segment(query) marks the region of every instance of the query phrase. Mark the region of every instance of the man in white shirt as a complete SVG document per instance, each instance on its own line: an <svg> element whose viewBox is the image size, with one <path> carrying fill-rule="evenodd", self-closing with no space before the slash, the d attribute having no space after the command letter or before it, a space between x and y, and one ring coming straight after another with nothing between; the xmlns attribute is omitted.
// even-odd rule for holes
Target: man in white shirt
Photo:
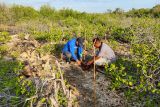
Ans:
<svg viewBox="0 0 160 107"><path fill-rule="evenodd" d="M93 60L90 60L87 64L88 66L93 64L94 62L94 58L95 56L95 64L101 66L105 65L106 64L110 63L116 60L116 57L114 51L106 44L102 42L101 42L99 38L94 38L93 41L94 47L98 49L99 49L98 53L91 59Z"/></svg>

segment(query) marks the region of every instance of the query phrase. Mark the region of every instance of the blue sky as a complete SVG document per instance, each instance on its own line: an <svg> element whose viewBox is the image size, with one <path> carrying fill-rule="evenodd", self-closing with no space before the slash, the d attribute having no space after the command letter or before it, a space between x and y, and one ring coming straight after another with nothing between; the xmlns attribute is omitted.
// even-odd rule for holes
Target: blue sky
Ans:
<svg viewBox="0 0 160 107"><path fill-rule="evenodd" d="M37 9L39 9L41 5L47 4L51 6L57 8L55 9L67 8L71 8L75 10L77 10L83 12L89 12L93 13L94 12L99 13L106 12L108 8L109 9L114 10L116 8L121 8L126 11L133 8L152 8L154 5L159 4L160 4L160 0L0 0L0 3L11 4L18 4L27 6L31 6Z"/></svg>

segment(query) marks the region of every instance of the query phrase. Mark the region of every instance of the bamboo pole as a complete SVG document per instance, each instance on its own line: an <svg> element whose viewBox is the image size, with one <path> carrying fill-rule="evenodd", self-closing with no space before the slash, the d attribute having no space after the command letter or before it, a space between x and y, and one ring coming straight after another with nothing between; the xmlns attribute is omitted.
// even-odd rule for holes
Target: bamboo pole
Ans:
<svg viewBox="0 0 160 107"><path fill-rule="evenodd" d="M93 44L94 54L94 69L92 70L94 70L93 74L94 72L93 76L94 76L93 80L94 78L93 82L94 90L93 94L94 102L94 107L96 107L96 70L95 61L95 57L96 51L94 45L96 41L95 40ZM94 34L95 36L95 33Z"/></svg>

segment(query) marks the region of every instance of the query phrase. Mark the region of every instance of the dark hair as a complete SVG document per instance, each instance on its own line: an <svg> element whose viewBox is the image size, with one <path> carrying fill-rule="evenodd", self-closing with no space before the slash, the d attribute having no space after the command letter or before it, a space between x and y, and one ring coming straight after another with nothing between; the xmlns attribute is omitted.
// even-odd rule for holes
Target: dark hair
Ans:
<svg viewBox="0 0 160 107"><path fill-rule="evenodd" d="M101 40L97 37L93 39L93 42L101 42Z"/></svg>
<svg viewBox="0 0 160 107"><path fill-rule="evenodd" d="M83 46L84 39L82 37L81 37L77 38L77 39L79 46L80 46L84 47Z"/></svg>

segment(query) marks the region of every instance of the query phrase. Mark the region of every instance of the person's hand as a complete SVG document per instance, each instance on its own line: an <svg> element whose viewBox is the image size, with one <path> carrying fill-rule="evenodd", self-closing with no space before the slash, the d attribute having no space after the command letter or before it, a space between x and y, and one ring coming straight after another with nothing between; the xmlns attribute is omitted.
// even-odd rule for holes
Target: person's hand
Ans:
<svg viewBox="0 0 160 107"><path fill-rule="evenodd" d="M76 61L78 65L81 65L81 61L78 60Z"/></svg>
<svg viewBox="0 0 160 107"><path fill-rule="evenodd" d="M87 64L88 66L92 64L92 61L89 61Z"/></svg>

